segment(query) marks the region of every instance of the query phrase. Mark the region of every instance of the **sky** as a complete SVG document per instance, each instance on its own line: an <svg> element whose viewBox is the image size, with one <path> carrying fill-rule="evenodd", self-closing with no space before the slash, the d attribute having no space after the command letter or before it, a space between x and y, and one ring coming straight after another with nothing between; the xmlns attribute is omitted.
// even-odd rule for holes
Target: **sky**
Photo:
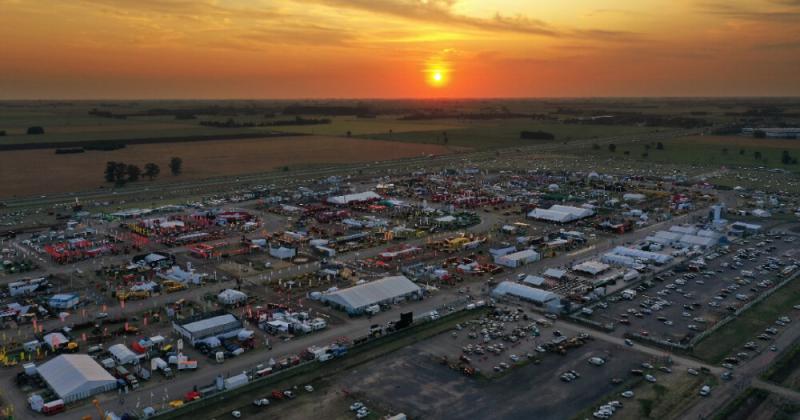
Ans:
<svg viewBox="0 0 800 420"><path fill-rule="evenodd" d="M800 0L211 0L0 0L0 99L386 98L656 96L800 96Z"/></svg>

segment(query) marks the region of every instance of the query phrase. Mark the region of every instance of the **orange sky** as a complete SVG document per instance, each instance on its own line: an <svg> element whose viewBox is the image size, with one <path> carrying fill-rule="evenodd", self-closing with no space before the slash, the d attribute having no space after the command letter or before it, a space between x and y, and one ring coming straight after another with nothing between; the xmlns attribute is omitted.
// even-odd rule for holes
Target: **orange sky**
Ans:
<svg viewBox="0 0 800 420"><path fill-rule="evenodd" d="M685 96L800 95L800 0L561 0L555 1L505 0L0 0L0 99L143 98L285 98L587 96ZM437 71L442 80L431 82Z"/></svg>

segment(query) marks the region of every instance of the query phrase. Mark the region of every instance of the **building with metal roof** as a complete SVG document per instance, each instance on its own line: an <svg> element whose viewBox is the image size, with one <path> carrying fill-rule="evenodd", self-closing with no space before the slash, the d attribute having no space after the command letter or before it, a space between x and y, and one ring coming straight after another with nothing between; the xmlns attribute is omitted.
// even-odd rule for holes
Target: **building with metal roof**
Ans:
<svg viewBox="0 0 800 420"><path fill-rule="evenodd" d="M402 299L421 296L422 289L406 277L401 275L388 277L325 294L321 297L321 301L327 303L336 308L344 310L350 314L362 314L366 308L374 305L395 302Z"/></svg>
<svg viewBox="0 0 800 420"><path fill-rule="evenodd" d="M560 296L555 293L521 284L509 281L503 281L492 290L492 295L496 297L514 297L534 304L542 307L551 312L557 313L561 311L563 307Z"/></svg>
<svg viewBox="0 0 800 420"><path fill-rule="evenodd" d="M173 328L183 337L192 342L193 345L202 340L211 337L222 337L226 338L235 336L242 330L243 326L242 322L235 316L229 313L223 312L218 312L210 314L206 314L185 320L181 323L173 322Z"/></svg>
<svg viewBox="0 0 800 420"><path fill-rule="evenodd" d="M652 262L656 264L663 264L672 260L672 256L665 254L621 246L617 246L609 253L630 257L647 262Z"/></svg>
<svg viewBox="0 0 800 420"><path fill-rule="evenodd" d="M593 276L601 273L605 271L610 268L609 265L603 263L598 261L587 261L573 266L572 270L592 275Z"/></svg>
<svg viewBox="0 0 800 420"><path fill-rule="evenodd" d="M45 363L37 368L38 373L53 392L67 403L90 397L97 394L115 389L117 385L116 379L92 358L87 355L77 354L61 355Z"/></svg>

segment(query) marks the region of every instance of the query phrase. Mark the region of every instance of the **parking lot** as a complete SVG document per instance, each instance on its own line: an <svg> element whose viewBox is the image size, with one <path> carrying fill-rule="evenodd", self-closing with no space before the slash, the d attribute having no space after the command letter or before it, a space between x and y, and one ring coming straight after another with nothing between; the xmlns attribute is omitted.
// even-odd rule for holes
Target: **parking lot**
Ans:
<svg viewBox="0 0 800 420"><path fill-rule="evenodd" d="M705 264L687 264L697 268L691 270L678 268L657 275L634 288L635 296L626 298L619 294L593 306L592 320L605 323L610 322L615 325L615 334L622 336L627 334L645 336L672 343L687 344L698 334L731 315L745 304L775 286L797 262L794 237L771 237L761 235L732 243L728 246L707 252L704 256L693 260Z"/></svg>
<svg viewBox="0 0 800 420"><path fill-rule="evenodd" d="M534 412L536 418L568 419L607 393L624 391L626 381L635 376L630 369L641 369L642 362L658 365L659 361L626 348L586 337L583 345L571 347L545 345L557 338L552 327L547 325L543 317L529 313L528 320L524 319L525 312L514 314L516 308L509 307L496 316L468 323L454 330L369 363L343 376L338 382L348 391L414 417L459 419L478 418L530 419ZM483 346L485 354L465 353L463 349L471 344L473 348ZM576 338L578 332L561 328L562 337ZM527 329L527 337L520 333L515 344L509 337ZM593 365L589 360L596 357L603 359L602 365ZM484 343L484 328L493 338ZM474 375L464 371L466 366L476 368ZM497 353L487 349L501 346L505 348ZM534 337L532 325L536 325L540 335ZM572 373L573 379L563 379L565 373ZM490 381L480 380L481 375L492 377ZM462 354L470 360L469 364L459 358ZM537 345L551 350L537 351ZM491 334L502 329L506 334ZM473 338L469 338L472 331L479 333ZM442 364L443 356L447 356L448 362ZM507 319L518 315L519 320Z"/></svg>

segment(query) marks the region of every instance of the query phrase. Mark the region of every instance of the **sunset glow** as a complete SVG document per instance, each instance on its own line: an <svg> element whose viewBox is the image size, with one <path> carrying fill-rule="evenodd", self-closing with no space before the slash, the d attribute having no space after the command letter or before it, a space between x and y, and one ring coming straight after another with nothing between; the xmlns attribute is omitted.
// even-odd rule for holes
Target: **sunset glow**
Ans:
<svg viewBox="0 0 800 420"><path fill-rule="evenodd" d="M800 95L796 77L800 62L800 41L797 30L798 2L774 0L704 1L567 0L555 2L456 0L251 0L143 1L121 0L0 0L0 98L176 98L439 97L714 95ZM447 64L449 68L431 69L432 60Z"/></svg>

